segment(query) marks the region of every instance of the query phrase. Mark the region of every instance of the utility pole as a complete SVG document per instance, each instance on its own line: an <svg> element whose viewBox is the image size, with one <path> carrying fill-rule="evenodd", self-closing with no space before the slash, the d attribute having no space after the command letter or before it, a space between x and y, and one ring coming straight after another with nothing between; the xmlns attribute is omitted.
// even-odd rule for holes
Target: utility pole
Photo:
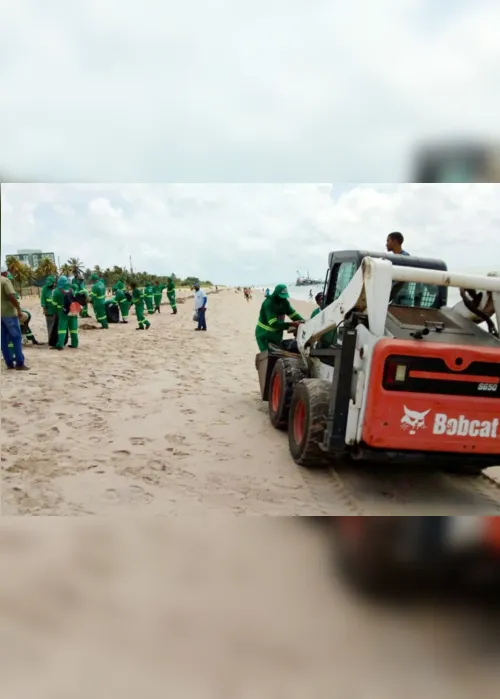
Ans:
<svg viewBox="0 0 500 699"><path fill-rule="evenodd" d="M132 259L131 255L129 255L130 270L131 274L133 274L133 270Z"/></svg>

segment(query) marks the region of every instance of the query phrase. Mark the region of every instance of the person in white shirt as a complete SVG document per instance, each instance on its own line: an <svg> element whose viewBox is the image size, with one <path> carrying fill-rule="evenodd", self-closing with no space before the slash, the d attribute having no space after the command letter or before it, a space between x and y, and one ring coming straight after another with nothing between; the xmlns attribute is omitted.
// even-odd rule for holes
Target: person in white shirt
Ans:
<svg viewBox="0 0 500 699"><path fill-rule="evenodd" d="M207 294L201 289L199 284L194 284L195 296L195 309L198 314L198 327L194 330L201 331L207 331L206 320Z"/></svg>

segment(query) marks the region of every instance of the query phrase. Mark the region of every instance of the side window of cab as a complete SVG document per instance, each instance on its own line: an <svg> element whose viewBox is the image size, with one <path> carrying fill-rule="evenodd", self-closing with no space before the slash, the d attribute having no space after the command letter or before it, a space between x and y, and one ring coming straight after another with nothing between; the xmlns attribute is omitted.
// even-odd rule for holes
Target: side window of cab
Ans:
<svg viewBox="0 0 500 699"><path fill-rule="evenodd" d="M352 262L345 262L340 264L339 267L336 278L336 284L334 296L335 301L347 287L357 271L357 267L355 261Z"/></svg>

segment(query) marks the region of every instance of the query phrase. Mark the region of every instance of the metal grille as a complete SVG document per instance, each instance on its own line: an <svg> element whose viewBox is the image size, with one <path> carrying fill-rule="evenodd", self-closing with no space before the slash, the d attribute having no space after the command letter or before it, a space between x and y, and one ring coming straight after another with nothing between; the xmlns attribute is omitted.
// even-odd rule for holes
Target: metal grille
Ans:
<svg viewBox="0 0 500 699"><path fill-rule="evenodd" d="M459 325L450 319L439 310L427 308L416 308L397 306L391 306L388 313L400 324L419 328L436 324L443 326L443 329L461 329Z"/></svg>

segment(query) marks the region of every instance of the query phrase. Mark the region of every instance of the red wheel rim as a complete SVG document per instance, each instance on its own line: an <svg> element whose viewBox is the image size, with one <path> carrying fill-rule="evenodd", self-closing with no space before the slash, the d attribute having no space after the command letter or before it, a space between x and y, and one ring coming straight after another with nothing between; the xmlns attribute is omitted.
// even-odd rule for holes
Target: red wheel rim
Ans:
<svg viewBox="0 0 500 699"><path fill-rule="evenodd" d="M281 379L279 374L275 374L273 379L271 397L271 405L273 412L277 412L279 408L280 399L281 395Z"/></svg>
<svg viewBox="0 0 500 699"><path fill-rule="evenodd" d="M299 400L295 407L293 419L293 426L294 438L297 444L301 444L304 438L305 433L306 417L306 408L305 403L301 400Z"/></svg>
<svg viewBox="0 0 500 699"><path fill-rule="evenodd" d="M344 539L353 542L359 541L362 537L365 530L365 524L362 517L354 516L349 517L342 517L340 521L340 530Z"/></svg>

